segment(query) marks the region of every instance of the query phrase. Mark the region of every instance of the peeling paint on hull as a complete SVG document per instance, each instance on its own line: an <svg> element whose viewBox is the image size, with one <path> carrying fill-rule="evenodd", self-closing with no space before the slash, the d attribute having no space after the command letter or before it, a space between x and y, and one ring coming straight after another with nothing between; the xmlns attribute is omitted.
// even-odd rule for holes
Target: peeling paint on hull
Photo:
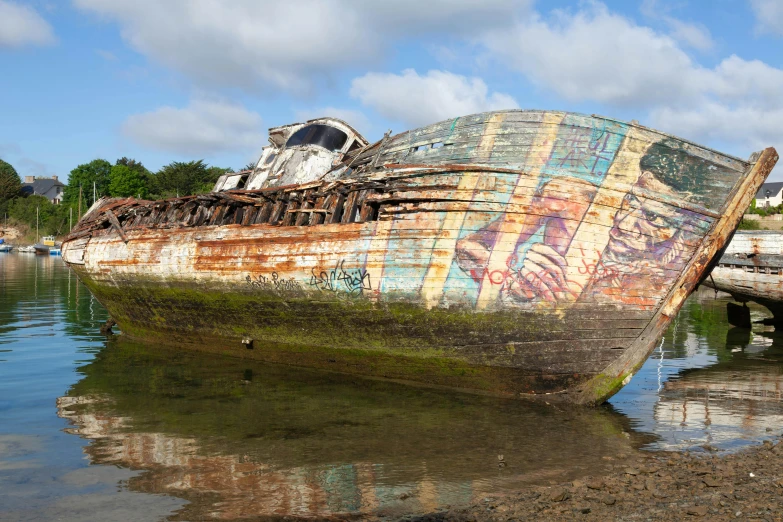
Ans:
<svg viewBox="0 0 783 522"><path fill-rule="evenodd" d="M770 148L746 163L647 129L602 118L540 111L507 111L460 118L393 137L344 160L354 166L336 180L251 191L235 191L156 202L110 199L88 213L63 244L63 256L127 334L271 361L509 395L540 395L580 403L600 403L629 381L734 229L758 186L763 182L778 157ZM445 146L426 148L433 140Z"/></svg>

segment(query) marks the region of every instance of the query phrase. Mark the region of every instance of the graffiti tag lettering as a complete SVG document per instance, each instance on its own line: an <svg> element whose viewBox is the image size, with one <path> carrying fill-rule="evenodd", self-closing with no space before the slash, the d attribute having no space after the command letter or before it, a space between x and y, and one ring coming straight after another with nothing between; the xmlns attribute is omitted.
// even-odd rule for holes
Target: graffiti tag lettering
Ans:
<svg viewBox="0 0 783 522"><path fill-rule="evenodd" d="M287 279L280 278L277 272L272 272L270 276L259 275L254 278L250 275L247 275L245 279L248 284L253 287L267 290L292 292L293 291L299 291L303 289L302 284L293 278Z"/></svg>
<svg viewBox="0 0 783 522"><path fill-rule="evenodd" d="M599 260L594 263L588 263L586 259L586 255L583 248L580 247L582 258L581 262L583 266L578 267L578 274L594 276L601 281L605 279L619 284L620 280L620 273L615 267L609 266L602 261L600 253L596 249L595 254L595 258Z"/></svg>
<svg viewBox="0 0 783 522"><path fill-rule="evenodd" d="M311 270L312 274L309 285L321 290L335 292L342 291L351 294L361 294L366 290L372 290L370 275L364 268L344 269L344 260L340 260L333 269L326 271L323 270L318 272L314 269Z"/></svg>

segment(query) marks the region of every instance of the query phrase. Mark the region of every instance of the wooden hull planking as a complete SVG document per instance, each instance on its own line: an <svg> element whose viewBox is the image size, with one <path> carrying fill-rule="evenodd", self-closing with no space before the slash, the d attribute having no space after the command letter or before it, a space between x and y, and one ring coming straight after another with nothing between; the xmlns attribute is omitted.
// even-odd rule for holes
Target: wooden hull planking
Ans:
<svg viewBox="0 0 783 522"><path fill-rule="evenodd" d="M711 278L706 281L707 286L729 293L738 301L754 301L768 308L773 314L775 323L783 323L783 233L775 231L737 231L718 264L711 272Z"/></svg>
<svg viewBox="0 0 783 522"><path fill-rule="evenodd" d="M365 167L339 180L253 191L238 191L156 202L113 199L86 215L63 245L63 257L127 333L136 337L188 344L203 349L264 360L506 395L540 395L580 403L600 403L626 383L654 347L670 321L734 230L751 198L777 161L775 150L769 148L746 163L647 129L602 118L535 111L510 111L465 117L399 135L350 160Z"/></svg>

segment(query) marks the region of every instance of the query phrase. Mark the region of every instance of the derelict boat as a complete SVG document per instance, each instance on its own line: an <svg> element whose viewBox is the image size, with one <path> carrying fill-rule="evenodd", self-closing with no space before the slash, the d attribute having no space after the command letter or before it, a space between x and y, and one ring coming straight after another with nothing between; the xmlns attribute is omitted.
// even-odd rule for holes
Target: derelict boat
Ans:
<svg viewBox="0 0 783 522"><path fill-rule="evenodd" d="M773 319L764 321L779 326L783 326L783 232L767 230L755 230L753 231L737 231L719 261L713 269L710 278L704 281L706 285L731 294L735 300L741 302L754 301L768 308L773 315ZM750 317L748 308L741 310L734 308L732 312L737 314L736 319L730 316L731 322L743 326L750 327Z"/></svg>
<svg viewBox="0 0 783 522"><path fill-rule="evenodd" d="M741 215L779 157L772 147L754 155L746 162L630 122L563 112L512 110L463 116L385 138L371 145L343 121L327 118L270 129L270 140L254 170L221 177L212 193L157 201L130 199L99 200L63 242L62 256L129 336L262 360L511 396L538 396L578 403L601 403L631 379L738 225Z"/></svg>

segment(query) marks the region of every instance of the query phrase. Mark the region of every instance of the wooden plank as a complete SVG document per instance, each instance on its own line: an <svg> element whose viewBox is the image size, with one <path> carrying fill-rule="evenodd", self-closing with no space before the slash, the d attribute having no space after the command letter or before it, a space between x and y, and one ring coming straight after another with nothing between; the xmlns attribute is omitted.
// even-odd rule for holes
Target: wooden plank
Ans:
<svg viewBox="0 0 783 522"><path fill-rule="evenodd" d="M328 210L330 215L328 222L331 224L342 223L343 209L345 202L345 196L341 193L332 201L331 205Z"/></svg>
<svg viewBox="0 0 783 522"><path fill-rule="evenodd" d="M281 226L293 226L298 216L295 212L302 204L301 199L297 198L290 198L288 207L282 217Z"/></svg>
<svg viewBox="0 0 783 522"><path fill-rule="evenodd" d="M302 203L299 209L313 209L313 203L311 199L310 200L311 196L314 191L313 189L309 189L304 191L302 199ZM299 212L295 219L293 224L296 226L301 226L309 223L311 213Z"/></svg>
<svg viewBox="0 0 783 522"><path fill-rule="evenodd" d="M272 210L269 220L269 224L277 225L284 213L287 208L288 203L281 198L279 198L275 203Z"/></svg>
<svg viewBox="0 0 783 522"><path fill-rule="evenodd" d="M244 208L244 213L241 225L246 226L252 224L257 214L260 210L260 207L254 206L248 206Z"/></svg>
<svg viewBox="0 0 783 522"><path fill-rule="evenodd" d="M105 213L112 226L117 232L120 236L124 243L128 243L128 239L121 226L117 218L111 210L106 210Z"/></svg>
<svg viewBox="0 0 783 522"><path fill-rule="evenodd" d="M328 216L328 208L331 202L331 198L335 197L332 195L322 195L317 197L315 205L315 208L319 210L323 210L323 212L313 213L311 216L311 225L318 225L323 224L326 220Z"/></svg>
<svg viewBox="0 0 783 522"><path fill-rule="evenodd" d="M354 191L349 193L344 206L343 215L341 219L341 223L345 224L354 222L354 218L356 214L357 208L357 202L360 192L358 191Z"/></svg>
<svg viewBox="0 0 783 522"><path fill-rule="evenodd" d="M261 207L254 222L256 224L268 223L270 219L274 207L276 202L272 200L266 200Z"/></svg>
<svg viewBox="0 0 783 522"><path fill-rule="evenodd" d="M359 205L361 205L358 222L376 221L378 214L378 209L380 205L369 200L370 196L379 193L373 189L366 189Z"/></svg>

